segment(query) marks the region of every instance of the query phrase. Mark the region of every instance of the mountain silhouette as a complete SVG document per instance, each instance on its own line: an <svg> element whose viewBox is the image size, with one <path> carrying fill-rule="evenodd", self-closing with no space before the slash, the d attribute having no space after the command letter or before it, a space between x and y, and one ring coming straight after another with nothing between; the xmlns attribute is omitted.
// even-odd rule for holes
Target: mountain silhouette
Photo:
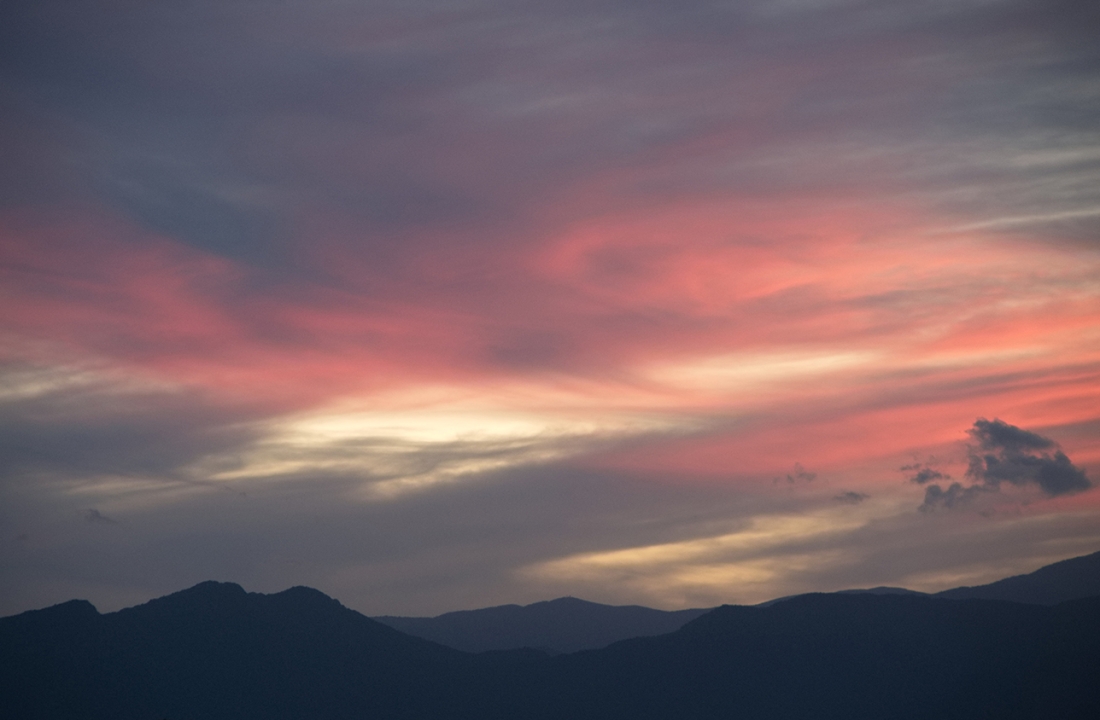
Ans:
<svg viewBox="0 0 1100 720"><path fill-rule="evenodd" d="M467 653L403 633L349 609L314 589L298 587L272 595L248 593L235 584L209 582L132 608L102 615L83 600L0 619L0 717L24 720L198 720L343 720L347 719L610 720L767 718L920 719L986 718L1083 720L1100 717L1100 596L1049 605L889 593L806 594L759 607L724 606L702 614L669 634L618 641L604 648L552 656L532 649ZM1088 571L1088 563L1074 563L1056 572Z"/></svg>
<svg viewBox="0 0 1100 720"><path fill-rule="evenodd" d="M521 606L512 604L475 610L451 612L431 618L388 616L372 618L403 632L468 652L477 652L528 647L541 649L551 653L568 653L586 649L596 649L624 639L670 633L710 610L704 609L665 611L639 606L613 606L590 602L570 597Z"/></svg>
<svg viewBox="0 0 1100 720"><path fill-rule="evenodd" d="M1089 555L1068 559L1045 566L1031 573L1007 578L986 585L956 588L936 593L936 597L955 599L985 599L1049 605L1087 597L1100 596L1100 551Z"/></svg>
<svg viewBox="0 0 1100 720"><path fill-rule="evenodd" d="M464 654L396 631L347 608L316 590L298 586L272 596L246 592L236 584L210 582L131 608L102 616L87 602L77 601L0 620L0 716L11 718L257 718L427 717L454 701L446 692L460 685L452 676L463 669Z"/></svg>
<svg viewBox="0 0 1100 720"><path fill-rule="evenodd" d="M928 594L899 587L883 586L876 587L863 589L848 589L836 591L832 594L860 594L883 595L897 595L926 596ZM767 607L796 597L800 597L804 594L785 596L756 604L757 607Z"/></svg>
<svg viewBox="0 0 1100 720"><path fill-rule="evenodd" d="M372 618L404 633L469 652L514 649L529 647L556 654L604 647L620 640L671 633L711 609L665 611L639 606L611 606L568 597L523 606L512 604L473 610L452 612L433 617L380 616ZM1012 577L982 586L956 588L932 594L936 597L956 599L987 599L1046 605L1100 595L1100 552L1055 563L1029 574ZM919 596L927 594L898 587L879 586L874 588L842 590L841 594L908 595ZM799 596L786 596L759 604L765 607Z"/></svg>
<svg viewBox="0 0 1100 720"><path fill-rule="evenodd" d="M1089 555L1068 559L1045 566L1031 573L1011 577L980 586L965 586L929 594L898 587L883 586L865 589L838 590L838 594L863 594L924 596L954 599L983 599L1042 605L1053 605L1072 600L1100 596L1100 551ZM770 600L758 605L764 607L799 596L793 595Z"/></svg>
<svg viewBox="0 0 1100 720"><path fill-rule="evenodd" d="M1100 718L1100 694L1095 687L1100 665L1100 597L1049 607L982 600L949 600L915 596L855 594L816 594L797 597L768 607L722 606L690 623L674 634L621 642L600 651L565 656L570 681L555 689L562 717L587 718L867 718Z"/></svg>

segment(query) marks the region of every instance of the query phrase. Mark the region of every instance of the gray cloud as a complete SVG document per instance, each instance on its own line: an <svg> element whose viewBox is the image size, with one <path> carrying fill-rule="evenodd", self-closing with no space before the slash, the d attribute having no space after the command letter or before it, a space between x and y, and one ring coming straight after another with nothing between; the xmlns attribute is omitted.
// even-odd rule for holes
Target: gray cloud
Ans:
<svg viewBox="0 0 1100 720"><path fill-rule="evenodd" d="M1092 485L1084 471L1074 465L1054 441L995 419L991 421L979 418L969 432L976 443L971 449L967 476L988 487L997 488L1003 481L1018 486L1036 484L1048 497L1088 490Z"/></svg>
<svg viewBox="0 0 1100 720"><path fill-rule="evenodd" d="M792 473L786 474L785 479L788 484L805 483L809 483L815 480L817 476L816 473L809 472L799 463L795 463Z"/></svg>
<svg viewBox="0 0 1100 720"><path fill-rule="evenodd" d="M143 476L181 480L189 476L186 468L207 457L216 456L228 463L236 449L245 447L257 437L247 422L255 418L254 412L223 408L191 393L129 387L114 380L90 377L85 373L52 374L33 368L8 366L0 369L0 385L11 383L12 388L40 386L39 392L0 400L0 480L5 483L30 482L39 477Z"/></svg>
<svg viewBox="0 0 1100 720"><path fill-rule="evenodd" d="M101 524L114 525L118 524L117 521L103 514L98 510L94 508L87 508L83 515L87 522L95 524Z"/></svg>
<svg viewBox="0 0 1100 720"><path fill-rule="evenodd" d="M990 492L992 488L980 485L964 486L956 481L945 490L938 484L927 486L924 500L919 509L923 512L929 512L939 508L951 509L968 503L979 494L985 492Z"/></svg>
<svg viewBox="0 0 1100 720"><path fill-rule="evenodd" d="M273 213L264 208L231 197L232 187L220 191L215 185L227 180L187 168L181 168L147 158L127 162L113 161L97 184L104 197L152 230L210 252L235 259L266 266L284 264L286 249L275 234Z"/></svg>
<svg viewBox="0 0 1100 720"><path fill-rule="evenodd" d="M1057 447L1056 443L1052 440L995 419L992 422L980 417L968 433L977 443L974 452L994 451L1016 455L1034 451L1046 451ZM981 480L981 473L973 470L973 465L970 473Z"/></svg>
<svg viewBox="0 0 1100 720"><path fill-rule="evenodd" d="M630 169L631 182L615 192L642 200L653 193L716 190L749 194L846 187L869 193L916 193L964 221L1003 223L1022 216L1057 226L1069 238L1094 238L1098 215L1059 216L1097 209L1100 182L1094 82L1100 59L1086 31L1098 13L1088 2L893 3L642 3L462 4L443 11L429 4L323 2L264 8L250 2L202 2L121 10L109 2L6 2L0 16L0 57L5 105L36 108L34 153L16 166L34 169L32 182L3 184L22 194L92 196L136 221L191 245L263 267L305 272L310 268L276 231L299 213L340 211L351 217L360 251L419 257L427 240L403 232L426 224L471 223L485 230L462 237L486 245L520 242L525 233L501 231L548 195L608 169ZM25 147L30 117L3 135ZM348 42L345 27L389 27ZM701 142L715 149L702 158L690 149ZM648 170L657 154L663 159L656 174Z"/></svg>
<svg viewBox="0 0 1100 720"><path fill-rule="evenodd" d="M966 475L973 483L967 487L956 481L945 490L938 484L928 485L921 511L928 511L938 507L951 508L965 504L981 494L998 491L1003 482L1019 487L1035 486L1049 497L1089 490L1093 485L1084 471L1073 464L1054 440L995 419L991 421L980 417L968 432L974 442L968 447L969 463ZM923 470L911 479L919 483Z"/></svg>
<svg viewBox="0 0 1100 720"><path fill-rule="evenodd" d="M919 463L915 463L901 467L900 471L913 474L907 479L911 482L923 485L935 480L951 480L950 475L941 472L926 464Z"/></svg>
<svg viewBox="0 0 1100 720"><path fill-rule="evenodd" d="M833 500L842 504L853 505L857 505L868 499L871 496L865 493L850 491L846 491L833 497Z"/></svg>

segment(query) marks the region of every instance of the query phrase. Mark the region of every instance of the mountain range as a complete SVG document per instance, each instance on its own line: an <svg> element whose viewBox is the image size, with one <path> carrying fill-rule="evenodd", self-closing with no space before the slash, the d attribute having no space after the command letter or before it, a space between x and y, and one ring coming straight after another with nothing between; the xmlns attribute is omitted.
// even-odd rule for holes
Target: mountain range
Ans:
<svg viewBox="0 0 1100 720"><path fill-rule="evenodd" d="M467 652L477 652L531 647L554 653L568 653L586 649L597 649L628 638L659 635L675 631L713 608L666 611L637 606L612 606L567 597L523 606L513 604L474 610L452 612L433 617L378 616L373 619L403 632ZM1047 605L1093 596L1100 596L1100 552L1055 563L1029 574L1012 577L982 586L957 588L937 593L930 596L955 599L986 599ZM929 595L903 588L878 587L840 591L846 593ZM786 597L760 604L766 606L790 599Z"/></svg>
<svg viewBox="0 0 1100 720"><path fill-rule="evenodd" d="M675 631L688 622L708 612L711 608L665 611L639 606L611 606L568 597L521 606L512 604L474 610L453 612L434 617L381 616L374 619L399 631L468 652L479 652L527 647L539 649L553 654L600 648L628 638L658 635Z"/></svg>
<svg viewBox="0 0 1100 720"><path fill-rule="evenodd" d="M1100 718L1100 596L1043 605L992 599L868 592L801 595L764 606L723 606L699 615L672 633L619 641L601 649L554 655L530 649L467 653L398 631L345 607L316 590L298 587L272 595L248 593L235 584L209 582L135 607L104 615L80 599L0 620L0 718L151 720L223 719L477 718L487 720L713 718ZM1095 579L1096 555L968 591L1035 593L1027 578L1085 589ZM1049 603L1054 594L1027 595ZM1075 570L1092 576L1070 580Z"/></svg>

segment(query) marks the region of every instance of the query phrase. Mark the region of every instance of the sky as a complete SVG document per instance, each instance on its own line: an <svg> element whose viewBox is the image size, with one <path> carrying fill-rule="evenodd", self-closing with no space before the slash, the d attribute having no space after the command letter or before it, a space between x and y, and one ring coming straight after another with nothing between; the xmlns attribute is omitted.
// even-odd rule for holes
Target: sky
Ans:
<svg viewBox="0 0 1100 720"><path fill-rule="evenodd" d="M0 615L83 597L108 612L213 579L265 593L307 584L366 614L417 615L566 596L671 609L759 601L800 592L892 585L927 591L987 582L1100 549L1100 51L1100 5L1090 0L543 0L178 0L11 0L0 5Z"/></svg>

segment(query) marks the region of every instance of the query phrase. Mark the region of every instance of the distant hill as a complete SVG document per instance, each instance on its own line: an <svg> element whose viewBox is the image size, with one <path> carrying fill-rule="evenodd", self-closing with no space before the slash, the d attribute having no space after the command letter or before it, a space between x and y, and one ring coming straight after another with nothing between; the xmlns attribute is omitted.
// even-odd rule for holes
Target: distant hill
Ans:
<svg viewBox="0 0 1100 720"><path fill-rule="evenodd" d="M957 600L905 595L837 594L799 596L767 607L724 606L699 617L672 633L617 642L606 648L551 657L533 650L468 654L401 633L350 610L316 591L298 587L272 596L247 593L234 584L207 583L131 609L100 615L89 603L77 601L0 620L0 717L24 720L353 720L640 720L744 718L850 720L1093 719L1100 716L1100 597L1048 607L986 600Z"/></svg>
<svg viewBox="0 0 1100 720"><path fill-rule="evenodd" d="M861 594L884 595L926 595L926 593L911 590L904 588L888 586L876 586L878 587L863 589L853 589L838 591L839 594Z"/></svg>
<svg viewBox="0 0 1100 720"><path fill-rule="evenodd" d="M436 617L381 616L373 619L403 632L468 652L514 649L529 647L553 653L566 653L604 647L623 639L658 635L672 632L705 613L707 609L664 611L638 606L610 606L568 597L524 606L510 605L447 613ZM1013 577L983 586L957 588L937 593L936 597L955 599L975 598L1050 605L1065 601L1100 595L1100 556L1099 552L1046 566L1030 574ZM844 594L903 595L925 595L919 592L897 587L842 590ZM797 596L789 596L760 603L762 608Z"/></svg>
<svg viewBox="0 0 1100 720"><path fill-rule="evenodd" d="M531 647L554 653L568 653L580 650L601 648L619 640L670 633L710 610L704 609L665 611L638 606L613 606L590 602L570 597L524 605L507 605L475 610L453 612L430 618L387 616L372 618L400 631L454 648L471 652Z"/></svg>
<svg viewBox="0 0 1100 720"><path fill-rule="evenodd" d="M864 589L849 589L837 591L832 594L859 594L882 595L898 595L925 596L928 594L899 587L881 586L877 587ZM795 595L785 596L760 603L755 606L759 607L767 607L802 595Z"/></svg>
<svg viewBox="0 0 1100 720"><path fill-rule="evenodd" d="M955 599L989 599L1045 605L1052 605L1067 601L1100 595L1100 551L1092 554L1061 561L1043 567L1029 574L1014 576L981 586L955 588L937 593L936 597Z"/></svg>

